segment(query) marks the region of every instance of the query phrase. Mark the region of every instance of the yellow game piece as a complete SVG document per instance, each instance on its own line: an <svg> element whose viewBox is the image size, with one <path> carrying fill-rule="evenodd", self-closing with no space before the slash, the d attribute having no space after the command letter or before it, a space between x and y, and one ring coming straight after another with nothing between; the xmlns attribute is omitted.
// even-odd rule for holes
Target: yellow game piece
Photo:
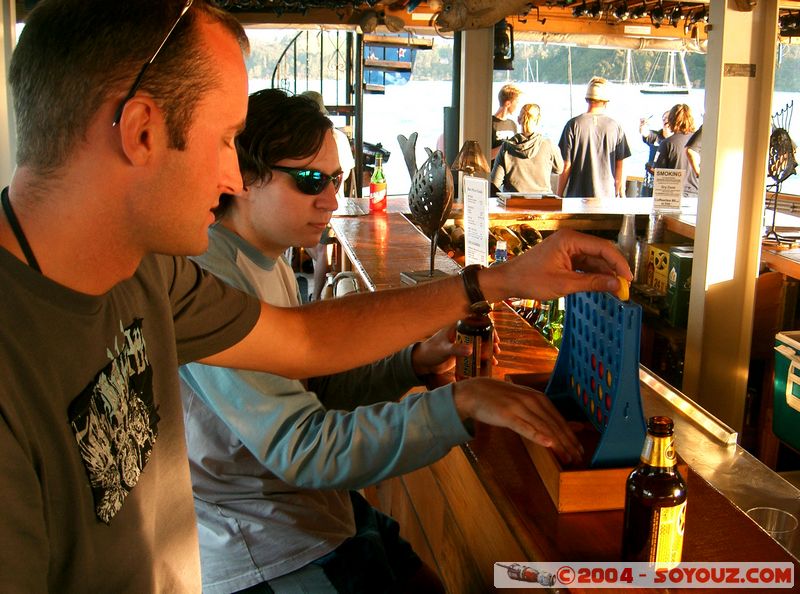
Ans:
<svg viewBox="0 0 800 594"><path fill-rule="evenodd" d="M618 275L617 276L620 285L618 291L617 289L616 295L620 300L624 301L628 301L630 297L630 281Z"/></svg>

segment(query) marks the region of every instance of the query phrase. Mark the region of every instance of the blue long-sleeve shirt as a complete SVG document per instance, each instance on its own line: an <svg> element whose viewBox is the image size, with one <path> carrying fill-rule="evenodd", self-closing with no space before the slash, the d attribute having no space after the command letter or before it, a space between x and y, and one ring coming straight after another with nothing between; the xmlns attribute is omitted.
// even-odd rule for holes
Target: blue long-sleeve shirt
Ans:
<svg viewBox="0 0 800 594"><path fill-rule="evenodd" d="M420 383L411 366L411 346L387 359L344 373L302 382L264 373L233 370L193 363L180 368L187 440L200 539L204 592L227 592L244 588L295 570L333 550L355 531L348 489L358 488L428 465L470 438L456 412L450 386L410 395L399 402L389 402ZM283 259L274 261L222 226L210 229L210 248L197 262L224 280L277 306L293 306L299 302L294 274ZM325 340L325 328L319 328L319 340Z"/></svg>

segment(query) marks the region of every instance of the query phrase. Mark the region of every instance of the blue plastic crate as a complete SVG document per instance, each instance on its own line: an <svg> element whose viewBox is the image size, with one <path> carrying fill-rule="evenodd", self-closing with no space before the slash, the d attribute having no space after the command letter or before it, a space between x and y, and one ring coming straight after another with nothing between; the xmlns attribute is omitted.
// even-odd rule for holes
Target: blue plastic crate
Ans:
<svg viewBox="0 0 800 594"><path fill-rule="evenodd" d="M554 371L545 392L554 402L568 398L574 401L602 436L591 459L591 467L611 467L628 466L637 463L646 434L646 424L641 403L639 372L639 353L642 309L638 304L622 301L610 293L576 293L567 297L564 335Z"/></svg>

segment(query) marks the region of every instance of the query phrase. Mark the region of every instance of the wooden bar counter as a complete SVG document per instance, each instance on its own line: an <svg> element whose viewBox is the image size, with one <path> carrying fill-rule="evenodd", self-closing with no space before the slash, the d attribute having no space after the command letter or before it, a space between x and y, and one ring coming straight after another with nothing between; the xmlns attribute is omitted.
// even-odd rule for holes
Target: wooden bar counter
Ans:
<svg viewBox="0 0 800 594"><path fill-rule="evenodd" d="M368 490L368 497L381 509L398 519L403 533L423 559L438 571L450 594L493 592L494 562L534 563L538 561L619 561L623 511L558 513L520 437L511 431L477 423L475 438L426 468L384 482ZM765 504L800 513L800 493L736 444L736 434L642 368L640 378L645 415L667 414L675 419L677 452L689 464L687 520L683 560L704 562L793 561L797 577L799 537L791 554L747 517L742 510ZM400 272L428 267L429 241L397 211L386 214L335 218L332 223L345 258L371 291L400 286ZM503 305L492 314L501 340L502 353L493 375L501 379L510 374L549 374L558 352L512 310ZM451 274L459 267L441 253L437 256L436 267ZM643 592L684 592L680 590L633 590ZM569 592L583 592L581 588L570 588Z"/></svg>

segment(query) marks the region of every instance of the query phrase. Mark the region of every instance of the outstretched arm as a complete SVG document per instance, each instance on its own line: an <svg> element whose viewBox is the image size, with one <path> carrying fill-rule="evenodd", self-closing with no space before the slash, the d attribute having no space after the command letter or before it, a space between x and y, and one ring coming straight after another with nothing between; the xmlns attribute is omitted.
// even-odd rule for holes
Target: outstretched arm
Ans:
<svg viewBox="0 0 800 594"><path fill-rule="evenodd" d="M564 159L563 168L559 178L558 189L558 195L563 197L565 194L566 185L569 178L572 162Z"/></svg>
<svg viewBox="0 0 800 594"><path fill-rule="evenodd" d="M691 167L696 176L700 176L700 166L701 158L699 152L691 148L686 148L686 153Z"/></svg>
<svg viewBox="0 0 800 594"><path fill-rule="evenodd" d="M315 377L308 380L308 389L316 393L322 404L329 409L352 410L356 407L399 398L413 387L423 385L431 389L454 381L455 358L459 355L470 355L471 345L455 342L456 328L452 325L441 330L428 339L410 346L387 358L341 373Z"/></svg>
<svg viewBox="0 0 800 594"><path fill-rule="evenodd" d="M361 365L387 355L467 315L469 303L460 277L452 277L414 287L353 295L296 308L279 308L263 304L258 322L248 336L232 347L201 361L208 364L272 372L291 377L304 377L335 372ZM616 291L619 285L616 274L631 280L632 275L625 260L609 241L569 230L561 230L510 262L479 271L479 283L486 299L495 302L510 296L544 300L579 291Z"/></svg>
<svg viewBox="0 0 800 594"><path fill-rule="evenodd" d="M455 445L468 441L471 437L463 422L468 419L508 428L546 447L552 447L556 455L565 463L581 458L580 446L567 424L545 396L531 389L487 378L477 378L442 387L430 392L410 394L400 402L376 403L351 410L326 410L312 393L293 388L289 380L269 378L264 374L226 370L193 364L182 367L187 439L196 456L195 462L202 465L205 459L202 453L216 422L221 421L243 443L263 466L287 483L304 488L358 488L423 467L441 458ZM208 415L216 415L211 423Z"/></svg>
<svg viewBox="0 0 800 594"><path fill-rule="evenodd" d="M623 186L623 160L617 160L615 166L615 191L617 197L624 197Z"/></svg>

